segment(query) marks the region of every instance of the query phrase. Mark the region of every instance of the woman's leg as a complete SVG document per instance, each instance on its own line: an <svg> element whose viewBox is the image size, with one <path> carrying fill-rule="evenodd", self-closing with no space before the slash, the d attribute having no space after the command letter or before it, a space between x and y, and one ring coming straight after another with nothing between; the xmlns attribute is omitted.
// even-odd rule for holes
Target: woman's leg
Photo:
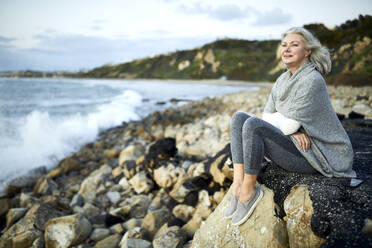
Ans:
<svg viewBox="0 0 372 248"><path fill-rule="evenodd" d="M232 194L238 198L241 184L243 183L244 173L244 154L243 150L242 129L244 124L247 119L251 117L251 116L243 112L236 112L232 117L230 123L230 129L231 149L233 164L233 173Z"/></svg>
<svg viewBox="0 0 372 248"><path fill-rule="evenodd" d="M308 173L316 173L316 171L301 154L288 136L283 134L279 129L267 122L255 117L249 117L244 123L242 129L242 133L244 169L244 175L239 194L239 200L242 202L247 202L252 196L254 192L254 186L256 182L257 176L261 168L263 157L266 156L271 160L283 168L291 172Z"/></svg>

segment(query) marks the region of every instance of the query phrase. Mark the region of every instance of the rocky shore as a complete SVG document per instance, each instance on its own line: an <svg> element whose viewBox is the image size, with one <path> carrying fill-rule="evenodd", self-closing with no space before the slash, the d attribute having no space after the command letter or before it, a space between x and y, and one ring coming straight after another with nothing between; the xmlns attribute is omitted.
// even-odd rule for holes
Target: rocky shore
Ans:
<svg viewBox="0 0 372 248"><path fill-rule="evenodd" d="M247 222L236 228L222 218L224 208L229 198L228 193L232 178L232 166L229 148L229 121L235 111L245 111L260 118L271 87L265 86L256 91L247 91L195 102L151 114L141 121L126 123L101 133L97 140L82 147L74 154L62 160L51 172L42 167L32 170L24 176L11 181L0 198L0 247L77 247L81 248L142 247L368 247L372 242L372 147L372 87L328 87L332 103L352 141L355 154L354 167L363 183L356 187L349 187L349 179L326 178L316 175L309 176L285 172L269 161L263 161L264 168L258 180L264 189L265 196Z"/></svg>

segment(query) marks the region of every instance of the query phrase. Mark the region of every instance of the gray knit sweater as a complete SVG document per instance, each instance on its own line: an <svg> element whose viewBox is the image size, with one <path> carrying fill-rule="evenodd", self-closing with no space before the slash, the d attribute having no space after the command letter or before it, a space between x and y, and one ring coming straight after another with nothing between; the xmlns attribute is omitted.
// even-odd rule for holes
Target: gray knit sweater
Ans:
<svg viewBox="0 0 372 248"><path fill-rule="evenodd" d="M338 118L332 106L324 79L311 62L307 60L292 76L289 70L279 76L272 89L265 107L264 112L272 113L278 111L286 117L297 121L301 123L301 127L299 131L306 132L309 137L311 145L309 150L303 151L294 138L290 136L292 141L303 155L316 170L328 177L356 177L356 173L352 168L354 154L352 146L349 138Z"/></svg>

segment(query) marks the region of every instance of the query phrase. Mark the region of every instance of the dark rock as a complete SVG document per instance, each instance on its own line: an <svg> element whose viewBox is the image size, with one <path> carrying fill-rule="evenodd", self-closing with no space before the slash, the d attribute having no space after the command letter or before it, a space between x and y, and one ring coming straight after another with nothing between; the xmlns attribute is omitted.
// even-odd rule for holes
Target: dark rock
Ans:
<svg viewBox="0 0 372 248"><path fill-rule="evenodd" d="M363 119L364 117L364 115L356 112L355 111L351 111L353 112L350 112L348 116L350 120L351 119Z"/></svg>
<svg viewBox="0 0 372 248"><path fill-rule="evenodd" d="M160 161L167 160L175 156L177 152L176 144L176 140L173 138L164 138L157 140L154 144L150 145L149 150L145 157L145 162L147 171L152 175L153 174L153 170L157 168L159 164Z"/></svg>
<svg viewBox="0 0 372 248"><path fill-rule="evenodd" d="M271 162L262 162L263 168L258 177L258 182L265 185L274 191L274 200L278 205L280 209L278 215L282 219L285 215L283 204L284 200L288 195L292 187L298 184L302 184L309 185L309 191L310 197L313 203L314 213L311 220L311 226L313 231L317 236L325 238L327 241L321 247L369 247L372 242L372 238L361 232L364 225L364 219L372 217L372 169L371 165L372 157L372 150L370 145L372 138L372 128L363 127L362 120L359 126L354 126L344 125L345 129L349 136L353 146L354 152L354 156L353 167L357 174L359 179L364 181L357 187L350 187L350 178L328 178L318 174L310 175L288 172ZM224 148L224 153L229 154L228 149ZM344 120L348 122L351 120Z"/></svg>
<svg viewBox="0 0 372 248"><path fill-rule="evenodd" d="M344 119L345 119L345 115L344 114L336 113L338 118L340 121Z"/></svg>

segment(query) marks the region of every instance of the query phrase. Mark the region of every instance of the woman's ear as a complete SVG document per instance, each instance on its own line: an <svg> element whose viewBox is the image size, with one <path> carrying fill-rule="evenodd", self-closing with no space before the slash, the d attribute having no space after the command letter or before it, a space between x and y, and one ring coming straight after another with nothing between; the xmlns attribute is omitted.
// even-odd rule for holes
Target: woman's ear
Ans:
<svg viewBox="0 0 372 248"><path fill-rule="evenodd" d="M307 49L306 52L306 57L309 57L311 55L312 51L311 49Z"/></svg>

